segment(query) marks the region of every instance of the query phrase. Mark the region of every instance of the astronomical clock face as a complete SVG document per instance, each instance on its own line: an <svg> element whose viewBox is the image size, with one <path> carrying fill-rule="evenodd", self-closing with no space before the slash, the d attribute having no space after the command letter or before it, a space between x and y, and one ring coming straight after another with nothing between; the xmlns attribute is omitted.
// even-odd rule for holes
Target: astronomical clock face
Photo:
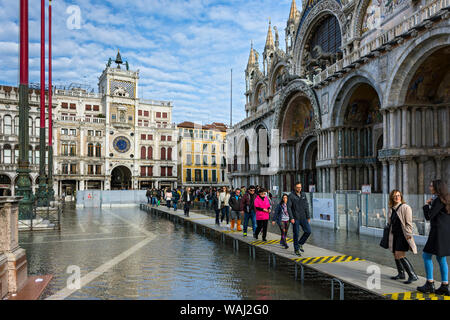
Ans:
<svg viewBox="0 0 450 320"><path fill-rule="evenodd" d="M122 136L118 137L113 141L113 145L115 150L120 153L125 153L129 151L131 146L131 144L129 140L125 137Z"/></svg>

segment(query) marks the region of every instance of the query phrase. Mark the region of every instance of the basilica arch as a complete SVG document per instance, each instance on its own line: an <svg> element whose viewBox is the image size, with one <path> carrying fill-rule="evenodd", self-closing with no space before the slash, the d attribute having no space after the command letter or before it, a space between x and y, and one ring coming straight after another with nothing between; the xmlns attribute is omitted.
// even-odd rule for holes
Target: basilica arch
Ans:
<svg viewBox="0 0 450 320"><path fill-rule="evenodd" d="M331 122L332 129L337 135L337 143L336 162L338 171L337 182L337 189L344 190L360 190L362 185L369 183L372 187L372 192L381 192L382 186L381 174L382 165L378 158L378 153L383 144L379 142L383 134L383 121L381 110L382 95L373 80L360 74L352 77L343 84L336 95Z"/></svg>
<svg viewBox="0 0 450 320"><path fill-rule="evenodd" d="M427 187L431 180L445 178L450 176L450 135L448 128L450 117L450 26L430 30L417 38L415 42L409 45L399 58L388 84L386 102L386 108L383 113L384 123L384 148L381 158L383 162L386 181L383 191L387 191L395 187L404 189L404 193L419 194L429 192ZM396 152L400 148L402 153Z"/></svg>
<svg viewBox="0 0 450 320"><path fill-rule="evenodd" d="M323 0L316 3L318 1L314 1L310 10L305 10L305 16L303 16L298 28L294 49L294 60L296 64L296 73L300 75L304 75L306 70L304 66L305 60L305 53L311 52L314 48L305 49L309 45L310 39L314 32L321 22L328 18L332 18L336 19L338 26L337 32L341 38L341 44L347 33L345 28L346 24L346 19L339 3L334 0Z"/></svg>

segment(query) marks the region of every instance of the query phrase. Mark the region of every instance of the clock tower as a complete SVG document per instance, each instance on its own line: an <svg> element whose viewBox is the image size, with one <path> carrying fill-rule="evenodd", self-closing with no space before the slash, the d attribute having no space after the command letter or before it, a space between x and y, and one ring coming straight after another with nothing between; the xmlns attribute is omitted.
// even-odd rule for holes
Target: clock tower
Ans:
<svg viewBox="0 0 450 320"><path fill-rule="evenodd" d="M139 105L138 90L139 71L130 71L128 61L124 62L119 51L115 60L109 59L105 69L99 79L99 91L103 99L102 103L105 108L106 132L105 146L106 168L106 174L111 176L111 181L105 184L105 189L109 190L117 188L121 186L137 188L137 184L138 166L136 162L138 158L137 143L135 133L137 113L137 109ZM124 179L131 179L131 181L124 181Z"/></svg>

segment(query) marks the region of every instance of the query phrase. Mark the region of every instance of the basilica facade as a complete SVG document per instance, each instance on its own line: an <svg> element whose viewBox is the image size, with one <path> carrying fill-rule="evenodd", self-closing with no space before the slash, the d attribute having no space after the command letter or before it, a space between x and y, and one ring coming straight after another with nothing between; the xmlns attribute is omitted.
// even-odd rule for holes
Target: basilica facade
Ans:
<svg viewBox="0 0 450 320"><path fill-rule="evenodd" d="M252 45L246 70L246 118L234 126L227 136L229 161L229 181L234 186L256 184L284 191L291 191L295 182L302 182L305 192L312 188L317 192L334 192L340 190L361 190L362 185L370 185L372 193L387 193L396 187L406 194L427 194L430 181L438 178L449 181L450 175L450 0L303 0L301 13L297 8L297 2L293 0L286 27L284 49L280 45L278 29L270 24L261 62L260 55Z"/></svg>

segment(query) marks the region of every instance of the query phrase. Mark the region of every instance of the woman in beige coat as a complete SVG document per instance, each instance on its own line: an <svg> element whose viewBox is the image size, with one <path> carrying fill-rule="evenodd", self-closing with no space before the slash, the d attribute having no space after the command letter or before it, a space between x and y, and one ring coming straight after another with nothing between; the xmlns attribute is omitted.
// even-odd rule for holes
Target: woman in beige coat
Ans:
<svg viewBox="0 0 450 320"><path fill-rule="evenodd" d="M389 249L393 252L398 272L397 276L390 278L394 280L405 279L405 271L408 273L409 279L403 283L407 284L419 280L410 262L406 257L406 252L410 250L415 254L417 254L417 248L413 237L412 220L412 210L410 206L405 203L402 193L398 190L394 190L390 193L389 200L389 212L388 221L390 226L389 243Z"/></svg>

